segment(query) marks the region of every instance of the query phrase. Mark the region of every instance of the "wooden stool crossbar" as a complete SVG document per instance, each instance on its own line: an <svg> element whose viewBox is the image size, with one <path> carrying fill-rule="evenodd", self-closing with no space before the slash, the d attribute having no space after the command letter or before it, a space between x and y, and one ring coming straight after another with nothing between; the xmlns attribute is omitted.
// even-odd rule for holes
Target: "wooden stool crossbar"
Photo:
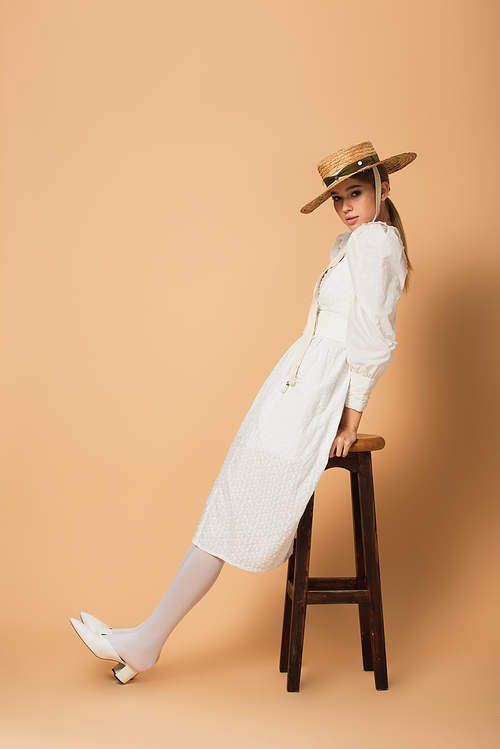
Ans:
<svg viewBox="0 0 500 749"><path fill-rule="evenodd" d="M350 471L350 480L354 535L356 577L309 577L309 570L314 498L313 494L299 523L293 553L289 560L287 578L280 661L280 671L287 674L287 692L298 692L300 687L301 668L307 605L319 604L353 603L358 605L363 666L365 671L373 671L376 690L387 690L388 682L378 552L371 452L382 449L386 444L381 436L360 434L345 458L330 458L325 469L340 467Z"/></svg>

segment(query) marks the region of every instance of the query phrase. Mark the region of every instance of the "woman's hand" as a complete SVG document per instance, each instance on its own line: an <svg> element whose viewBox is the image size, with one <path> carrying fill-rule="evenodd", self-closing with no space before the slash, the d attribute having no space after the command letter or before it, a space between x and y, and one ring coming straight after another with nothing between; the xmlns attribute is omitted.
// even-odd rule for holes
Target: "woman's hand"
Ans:
<svg viewBox="0 0 500 749"><path fill-rule="evenodd" d="M340 457L346 457L352 444L356 441L357 435L357 430L363 413L350 408L344 407L343 412L339 426L329 454L330 458L335 456Z"/></svg>
<svg viewBox="0 0 500 749"><path fill-rule="evenodd" d="M337 431L337 434L333 442L329 455L330 459L335 456L340 457L346 457L352 444L357 440L357 431L346 426L340 425Z"/></svg>

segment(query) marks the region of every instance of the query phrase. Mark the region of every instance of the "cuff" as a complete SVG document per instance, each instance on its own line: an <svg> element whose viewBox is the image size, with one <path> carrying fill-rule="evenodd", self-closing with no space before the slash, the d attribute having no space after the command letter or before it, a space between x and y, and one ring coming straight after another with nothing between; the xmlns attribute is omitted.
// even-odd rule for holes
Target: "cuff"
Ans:
<svg viewBox="0 0 500 749"><path fill-rule="evenodd" d="M370 395L378 380L377 378L366 377L358 374L351 369L350 372L350 382L348 392L346 397L345 406L362 412L366 408Z"/></svg>

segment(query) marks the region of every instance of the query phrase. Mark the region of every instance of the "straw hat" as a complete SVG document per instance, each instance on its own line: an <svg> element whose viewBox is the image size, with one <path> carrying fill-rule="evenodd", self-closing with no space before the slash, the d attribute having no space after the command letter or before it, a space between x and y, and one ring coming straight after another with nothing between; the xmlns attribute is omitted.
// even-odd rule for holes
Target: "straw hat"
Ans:
<svg viewBox="0 0 500 749"><path fill-rule="evenodd" d="M388 173L393 173L404 168L416 158L417 154L412 152L403 153L381 160L375 150L371 142L366 141L338 151L322 160L318 165L318 170L327 189L316 198L301 208L301 213L310 213L328 199L338 184L360 172L377 165L384 165Z"/></svg>

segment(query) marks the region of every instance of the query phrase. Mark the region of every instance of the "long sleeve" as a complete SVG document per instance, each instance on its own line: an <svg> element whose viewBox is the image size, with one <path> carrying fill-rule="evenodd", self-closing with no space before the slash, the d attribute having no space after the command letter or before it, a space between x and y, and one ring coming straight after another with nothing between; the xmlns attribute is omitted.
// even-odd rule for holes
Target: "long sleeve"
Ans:
<svg viewBox="0 0 500 749"><path fill-rule="evenodd" d="M402 292L407 272L407 263L398 230L381 222L359 226L351 235L346 256L352 278L353 294L347 325L346 356L350 371L350 383L345 406L360 411L365 410L370 394L379 378L387 369L392 359L397 343L395 335L396 308Z"/></svg>

